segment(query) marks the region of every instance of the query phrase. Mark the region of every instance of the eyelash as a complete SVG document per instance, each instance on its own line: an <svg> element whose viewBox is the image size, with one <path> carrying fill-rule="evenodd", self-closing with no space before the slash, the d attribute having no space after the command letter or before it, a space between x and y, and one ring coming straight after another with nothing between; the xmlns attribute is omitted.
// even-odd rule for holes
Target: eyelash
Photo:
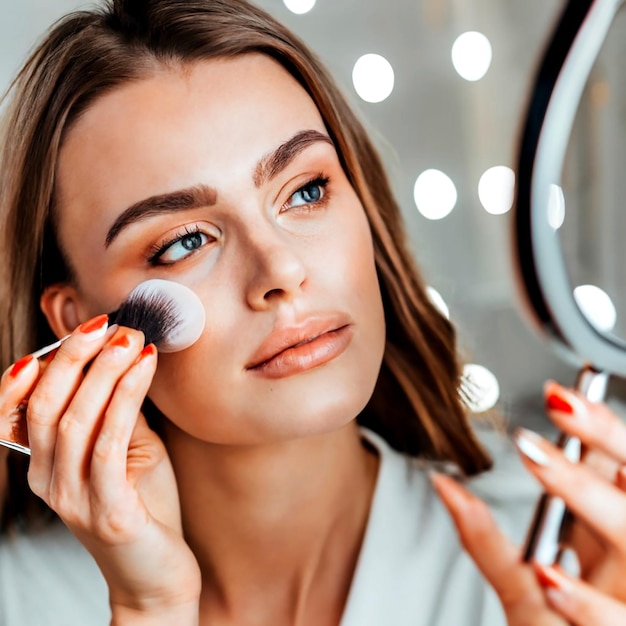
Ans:
<svg viewBox="0 0 626 626"><path fill-rule="evenodd" d="M177 234L171 238L163 242L154 245L149 248L147 259L148 263L155 266L162 265L172 265L175 263L159 263L160 257L164 255L171 246L190 236L199 234L208 237L198 226L195 225L191 227L185 227L183 232ZM189 258L187 257L194 253L192 252L184 258Z"/></svg>
<svg viewBox="0 0 626 626"><path fill-rule="evenodd" d="M157 266L172 265L178 261L166 263L159 263L159 259L175 244L190 236L199 234L208 237L199 227L195 225L191 227L185 227L184 231L163 242L151 246L148 252L147 260L150 265ZM308 188L315 187L320 187L323 193L320 199L316 201L293 207L292 209L303 211L308 211L312 208L326 205L329 199L328 185L331 179L320 172L313 178L302 185L289 196L289 201L298 193ZM189 255L185 256L183 260L190 256L195 252L191 251Z"/></svg>
<svg viewBox="0 0 626 626"><path fill-rule="evenodd" d="M306 182L297 189L288 197L290 201L293 197L293 196L307 188L316 187L320 187L323 192L322 197L316 201L292 207L292 210L306 211L316 207L325 206L330 198L328 187L330 180L328 176L326 176L322 173L318 173L315 177Z"/></svg>

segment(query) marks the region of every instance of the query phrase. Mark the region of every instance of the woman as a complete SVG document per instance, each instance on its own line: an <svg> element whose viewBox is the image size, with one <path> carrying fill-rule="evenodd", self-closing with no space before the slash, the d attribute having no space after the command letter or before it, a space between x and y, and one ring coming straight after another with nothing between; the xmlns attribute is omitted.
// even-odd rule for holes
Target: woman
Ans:
<svg viewBox="0 0 626 626"><path fill-rule="evenodd" d="M287 30L242 0L115 2L98 11L75 14L57 25L18 77L6 125L2 163L2 356L7 367L0 387L3 411L10 411L30 393L27 422L31 456L27 482L91 552L106 581L114 624L409 624L492 623L491 597L460 553L421 466L410 463L397 451L426 460L452 462L469 476L490 468L490 461L470 427L459 396L459 371L452 327L430 304L406 248L399 214L378 159L364 131L319 63ZM566 490L572 479L588 480L617 508L625 498L617 487L586 469L568 467L550 444L519 436L529 469L549 488L561 495L605 544L582 562L597 591L552 569L523 565L480 502L445 476L434 479L467 548L499 596L509 624L613 623L624 614L621 549L594 503ZM138 331L108 326L106 316L140 281L158 277L181 282L197 292L207 311L207 328L194 347L159 357ZM564 419L563 402L594 412L624 440L613 416L552 385L551 396L561 398L558 422L593 446L600 445L575 419ZM71 332L42 375L38 361L21 355ZM23 492L15 466L11 468L10 498ZM26 505L10 500L11 518L23 518ZM605 621L574 621L597 609ZM614 456L626 447L615 439Z"/></svg>

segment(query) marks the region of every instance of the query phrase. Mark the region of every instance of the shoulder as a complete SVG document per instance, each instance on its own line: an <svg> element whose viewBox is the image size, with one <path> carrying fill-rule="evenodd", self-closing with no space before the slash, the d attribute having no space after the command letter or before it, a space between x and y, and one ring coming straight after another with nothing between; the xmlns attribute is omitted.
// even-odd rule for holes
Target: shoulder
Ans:
<svg viewBox="0 0 626 626"><path fill-rule="evenodd" d="M0 623L7 626L20 626L24 624L39 624L43 626L64 626L68 624L108 624L110 620L107 587L98 567L89 554L62 523L57 522L37 532L14 534L0 538Z"/></svg>

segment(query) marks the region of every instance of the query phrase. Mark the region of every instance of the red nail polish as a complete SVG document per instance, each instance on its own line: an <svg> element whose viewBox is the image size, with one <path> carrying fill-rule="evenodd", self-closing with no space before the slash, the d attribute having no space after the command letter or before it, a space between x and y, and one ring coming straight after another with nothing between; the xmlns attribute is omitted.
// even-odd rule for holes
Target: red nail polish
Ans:
<svg viewBox="0 0 626 626"><path fill-rule="evenodd" d="M549 394L546 400L546 405L549 410L553 410L568 414L573 414L574 410L571 404L564 399L559 395L553 392Z"/></svg>
<svg viewBox="0 0 626 626"><path fill-rule="evenodd" d="M156 348L154 344L150 344L146 346L145 346L141 352L137 359L137 363L138 363L144 359L156 353Z"/></svg>
<svg viewBox="0 0 626 626"><path fill-rule="evenodd" d="M115 347L127 348L131 345L127 334L125 333L119 335L110 342L108 346Z"/></svg>
<svg viewBox="0 0 626 626"><path fill-rule="evenodd" d="M535 563L535 570L538 581L543 588L548 589L562 589L562 582L560 578L553 567L547 566L537 563Z"/></svg>
<svg viewBox="0 0 626 626"><path fill-rule="evenodd" d="M14 378L17 377L22 370L29 365L29 364L34 358L32 354L29 354L16 362L13 366L11 370L9 375Z"/></svg>
<svg viewBox="0 0 626 626"><path fill-rule="evenodd" d="M108 320L108 315L102 314L84 323L79 326L79 330L81 333L88 334L97 331L101 329L107 324Z"/></svg>

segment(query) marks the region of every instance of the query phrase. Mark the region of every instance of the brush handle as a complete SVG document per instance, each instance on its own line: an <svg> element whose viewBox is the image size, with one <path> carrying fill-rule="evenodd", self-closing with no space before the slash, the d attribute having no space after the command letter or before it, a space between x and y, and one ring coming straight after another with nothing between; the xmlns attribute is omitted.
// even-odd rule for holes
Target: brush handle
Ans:
<svg viewBox="0 0 626 626"><path fill-rule="evenodd" d="M69 334L57 341L32 353L32 355L35 359L39 359L47 355L53 351L61 346L70 336Z"/></svg>
<svg viewBox="0 0 626 626"><path fill-rule="evenodd" d="M2 446L22 453L26 455L30 456L31 452L30 448L8 440L0 439L0 446Z"/></svg>
<svg viewBox="0 0 626 626"><path fill-rule="evenodd" d="M524 550L524 558L526 562L535 561L547 565L551 565L560 561L562 555L571 516L561 498L547 494L543 494L539 501L528 533ZM580 371L575 385L576 390L592 402L601 402L605 397L608 375L588 367ZM581 457L581 443L579 439L561 434L557 444L567 459L575 463L579 462Z"/></svg>

